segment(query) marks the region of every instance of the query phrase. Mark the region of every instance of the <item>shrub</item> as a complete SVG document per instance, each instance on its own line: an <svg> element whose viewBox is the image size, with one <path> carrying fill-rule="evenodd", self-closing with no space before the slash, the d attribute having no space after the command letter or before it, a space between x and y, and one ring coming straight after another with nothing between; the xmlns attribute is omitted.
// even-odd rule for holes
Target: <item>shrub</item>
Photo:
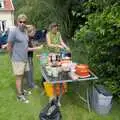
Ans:
<svg viewBox="0 0 120 120"><path fill-rule="evenodd" d="M116 4L115 4L111 7L109 7L105 9L104 10L102 13L95 13L88 15L88 21L87 21L85 26L81 27L82 28L78 31L76 31L76 33L73 39L75 40L73 41L77 41L77 45L79 42L79 45L82 44L81 50L82 49L84 48L84 50L88 57L86 58L89 60L87 60L92 70L95 71L99 78L99 83L101 83L108 87L116 97L117 96L120 94L120 70L120 63L119 65L120 59L120 13L119 15L120 10L120 6Z"/></svg>

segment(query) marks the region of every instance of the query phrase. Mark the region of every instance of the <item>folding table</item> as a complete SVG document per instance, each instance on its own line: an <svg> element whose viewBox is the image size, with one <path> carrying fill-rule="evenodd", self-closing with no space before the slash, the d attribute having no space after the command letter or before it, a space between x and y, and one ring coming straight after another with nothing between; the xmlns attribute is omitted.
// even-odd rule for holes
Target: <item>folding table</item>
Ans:
<svg viewBox="0 0 120 120"><path fill-rule="evenodd" d="M93 88L93 82L97 79L99 78L91 71L89 71L90 75L91 76L83 78L79 77L79 78L75 80L71 79L67 73L66 71L66 73L64 72L59 74L59 76L57 78L49 76L48 76L45 65L42 65L41 67L41 71L42 75L46 81L47 82L54 84L58 83L62 84L63 83L78 82L83 82L87 81L91 82L90 87ZM81 100L85 102L87 105L88 111L90 112L91 111L90 102L90 95L91 95L88 86L85 91L86 95L86 97L81 96L79 93L77 94ZM61 74L67 74L65 76ZM62 91L60 95L61 97L62 95Z"/></svg>

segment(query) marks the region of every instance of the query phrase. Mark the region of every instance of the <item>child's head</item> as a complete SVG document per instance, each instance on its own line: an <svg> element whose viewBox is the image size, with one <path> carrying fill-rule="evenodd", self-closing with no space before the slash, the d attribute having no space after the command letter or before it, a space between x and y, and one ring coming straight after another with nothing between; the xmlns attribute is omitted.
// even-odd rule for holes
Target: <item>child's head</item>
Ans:
<svg viewBox="0 0 120 120"><path fill-rule="evenodd" d="M28 36L30 37L34 37L34 36L36 32L36 28L32 25L26 25L27 29Z"/></svg>

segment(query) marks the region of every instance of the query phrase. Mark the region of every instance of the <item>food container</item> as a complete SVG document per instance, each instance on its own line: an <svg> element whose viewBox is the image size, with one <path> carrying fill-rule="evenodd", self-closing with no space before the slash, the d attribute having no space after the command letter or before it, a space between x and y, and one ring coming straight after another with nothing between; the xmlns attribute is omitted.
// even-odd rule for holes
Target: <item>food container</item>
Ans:
<svg viewBox="0 0 120 120"><path fill-rule="evenodd" d="M61 66L63 71L70 71L70 67L71 61L69 59L65 59L61 61Z"/></svg>
<svg viewBox="0 0 120 120"><path fill-rule="evenodd" d="M76 65L78 64L71 62L70 66L70 70L71 72L75 72L76 70Z"/></svg>
<svg viewBox="0 0 120 120"><path fill-rule="evenodd" d="M82 77L86 77L90 76L89 69L88 65L84 64L78 64L80 65L76 65L75 71L76 69L75 73Z"/></svg>
<svg viewBox="0 0 120 120"><path fill-rule="evenodd" d="M46 71L48 75L48 76L52 76L52 67L50 66L46 66Z"/></svg>
<svg viewBox="0 0 120 120"><path fill-rule="evenodd" d="M72 72L68 72L69 77L73 80L77 80L79 77L76 73Z"/></svg>
<svg viewBox="0 0 120 120"><path fill-rule="evenodd" d="M60 52L60 55L61 59L65 59L65 57L69 57L71 60L71 52L68 52L64 49L63 48Z"/></svg>
<svg viewBox="0 0 120 120"><path fill-rule="evenodd" d="M58 77L59 71L60 70L56 67L52 67L52 73L53 77Z"/></svg>
<svg viewBox="0 0 120 120"><path fill-rule="evenodd" d="M50 53L49 56L49 65L52 66L56 67L60 65L60 55L55 53Z"/></svg>

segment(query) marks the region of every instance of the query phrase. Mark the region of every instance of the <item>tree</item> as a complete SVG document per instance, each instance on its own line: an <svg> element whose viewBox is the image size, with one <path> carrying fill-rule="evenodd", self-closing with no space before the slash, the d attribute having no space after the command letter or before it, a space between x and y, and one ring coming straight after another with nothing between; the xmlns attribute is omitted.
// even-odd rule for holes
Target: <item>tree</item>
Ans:
<svg viewBox="0 0 120 120"><path fill-rule="evenodd" d="M120 31L120 14L119 16L120 8L119 3L115 3L112 7L106 7L102 12L98 12L93 14L89 14L88 17L88 23L87 21L85 26L84 26L78 31L76 33L74 40L79 40L79 44L85 45L84 46L85 50L88 57L88 63L91 67L96 73L99 77L99 83L103 84L109 88L115 96L119 96L120 92L120 68L120 63L119 65L120 57L120 35L119 37Z"/></svg>
<svg viewBox="0 0 120 120"><path fill-rule="evenodd" d="M78 24L83 23L82 21L85 21L83 17L81 12L83 11L82 4L85 1L79 0L59 0L33 0L35 1L29 0L18 0L15 2L16 14L14 15L17 15L24 12L25 13L28 15L30 22L34 24L39 28L44 28L48 27L49 24L54 21L60 24L61 25L61 29L60 27L62 33L65 38L71 38L73 36L74 32L78 26Z"/></svg>

